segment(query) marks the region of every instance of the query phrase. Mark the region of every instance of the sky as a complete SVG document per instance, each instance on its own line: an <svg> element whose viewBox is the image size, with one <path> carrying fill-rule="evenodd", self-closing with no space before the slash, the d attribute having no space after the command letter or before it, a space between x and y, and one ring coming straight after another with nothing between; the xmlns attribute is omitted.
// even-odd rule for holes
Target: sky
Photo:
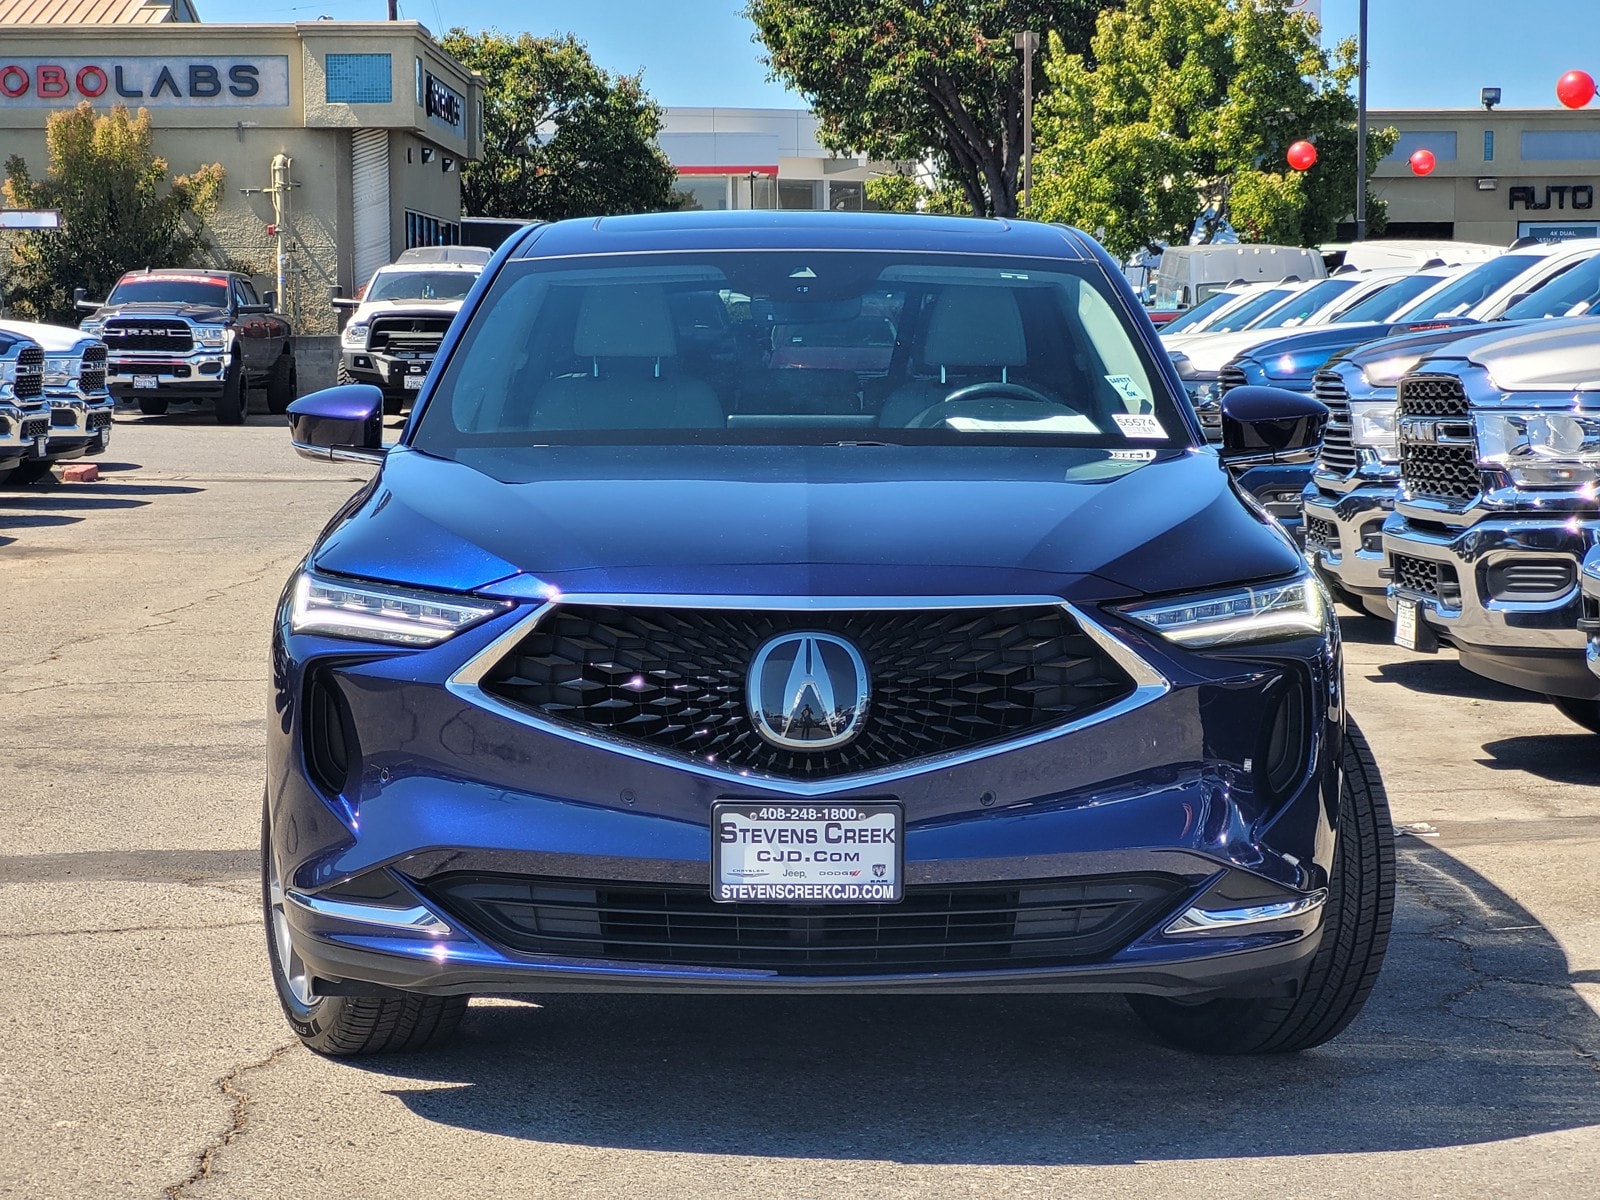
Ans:
<svg viewBox="0 0 1600 1200"><path fill-rule="evenodd" d="M1504 107L1556 107L1554 84L1563 72L1579 67L1600 78L1600 0L1369 0L1369 104L1376 108L1475 107L1481 86L1501 86ZM454 25L546 34L569 31L586 43L597 64L614 73L643 72L646 89L666 106L804 107L804 98L768 81L740 0L400 0L401 16L420 21L437 32ZM202 19L209 23L313 20L322 14L340 20L383 19L386 0L194 0ZM1322 0L1326 42L1355 34L1359 0Z"/></svg>

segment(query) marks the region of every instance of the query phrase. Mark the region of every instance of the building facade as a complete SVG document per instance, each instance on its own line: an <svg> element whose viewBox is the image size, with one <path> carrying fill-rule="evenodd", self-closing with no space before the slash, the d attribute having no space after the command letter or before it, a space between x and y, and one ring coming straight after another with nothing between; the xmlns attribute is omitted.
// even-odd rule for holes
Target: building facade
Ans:
<svg viewBox="0 0 1600 1200"><path fill-rule="evenodd" d="M246 262L261 289L278 290L281 306L301 333L333 333L337 324L328 296L353 293L374 271L410 245L452 243L460 238L460 166L479 155L483 81L443 51L424 27L414 22L211 25L175 21L125 24L0 24L0 143L42 177L47 164L45 126L51 113L88 99L99 111L118 104L150 111L156 149L176 176L215 161L226 170L223 204L209 226L218 259Z"/></svg>
<svg viewBox="0 0 1600 1200"><path fill-rule="evenodd" d="M876 163L858 156L839 156L823 147L817 138L818 118L806 109L770 109L667 107L659 145L680 174L677 190L687 197L687 207L705 209L778 209L804 211L859 211L875 207L865 194L865 182L874 175L896 169L895 164Z"/></svg>
<svg viewBox="0 0 1600 1200"><path fill-rule="evenodd" d="M1488 110L1481 109L1373 111L1370 118L1374 128L1394 127L1401 133L1398 147L1376 168L1372 191L1387 202L1389 226L1385 236L1435 238L1503 245L1525 236L1542 240L1600 236L1600 112L1593 110L1550 109ZM1408 160L1420 148L1432 152L1437 166L1425 178L1414 175Z"/></svg>

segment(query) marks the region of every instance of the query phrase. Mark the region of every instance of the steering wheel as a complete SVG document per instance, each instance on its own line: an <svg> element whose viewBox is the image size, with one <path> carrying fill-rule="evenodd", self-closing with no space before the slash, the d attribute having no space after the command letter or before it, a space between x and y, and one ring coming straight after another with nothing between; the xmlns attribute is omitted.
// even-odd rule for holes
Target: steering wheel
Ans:
<svg viewBox="0 0 1600 1200"><path fill-rule="evenodd" d="M1017 400L1048 405L1057 408L1063 407L1059 401L1033 388L1020 384L1008 382L989 381L969 384L956 389L918 414L907 423L907 428L929 428L938 424L948 415L944 410L952 406L960 406L965 409L991 408L1006 400ZM1005 413L996 413L999 418Z"/></svg>

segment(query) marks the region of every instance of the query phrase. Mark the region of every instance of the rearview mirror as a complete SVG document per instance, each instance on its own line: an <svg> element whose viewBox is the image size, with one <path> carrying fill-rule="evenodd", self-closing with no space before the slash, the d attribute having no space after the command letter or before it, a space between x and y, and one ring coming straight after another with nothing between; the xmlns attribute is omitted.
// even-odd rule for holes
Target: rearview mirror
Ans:
<svg viewBox="0 0 1600 1200"><path fill-rule="evenodd" d="M380 389L368 384L345 384L315 392L291 403L287 410L293 448L304 457L324 461L353 461L376 463L383 458L382 429L383 394Z"/></svg>
<svg viewBox="0 0 1600 1200"><path fill-rule="evenodd" d="M1246 386L1232 388L1220 400L1222 439L1219 455L1224 465L1233 468L1275 463L1310 463L1318 454L1329 413L1326 406L1314 398L1283 389L1265 387Z"/></svg>

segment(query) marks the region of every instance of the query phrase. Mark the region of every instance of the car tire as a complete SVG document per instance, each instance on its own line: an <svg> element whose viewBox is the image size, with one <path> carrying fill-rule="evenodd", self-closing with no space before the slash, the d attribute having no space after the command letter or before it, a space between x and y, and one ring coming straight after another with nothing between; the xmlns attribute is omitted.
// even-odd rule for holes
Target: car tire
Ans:
<svg viewBox="0 0 1600 1200"><path fill-rule="evenodd" d="M222 391L215 401L216 420L219 424L237 425L245 423L248 408L248 399L242 365L238 359L231 359L225 371Z"/></svg>
<svg viewBox="0 0 1600 1200"><path fill-rule="evenodd" d="M170 403L166 398L156 397L138 397L136 403L142 415L149 416L157 416L166 414Z"/></svg>
<svg viewBox="0 0 1600 1200"><path fill-rule="evenodd" d="M1590 732L1600 733L1600 700L1587 700L1550 695L1546 697L1560 713Z"/></svg>
<svg viewBox="0 0 1600 1200"><path fill-rule="evenodd" d="M341 385L350 384L356 382L345 363L341 360L336 369L336 384Z"/></svg>
<svg viewBox="0 0 1600 1200"><path fill-rule="evenodd" d="M382 406L384 414L391 416L401 414L405 407L408 398L403 395L393 396L385 393Z"/></svg>
<svg viewBox="0 0 1600 1200"><path fill-rule="evenodd" d="M0 471L0 485L13 486L24 486L53 478L51 470L53 463L49 461L29 460L8 471Z"/></svg>
<svg viewBox="0 0 1600 1200"><path fill-rule="evenodd" d="M297 371L294 357L285 353L279 357L269 376L266 391L266 401L269 413L281 415L286 412L288 407L297 397Z"/></svg>
<svg viewBox="0 0 1600 1200"><path fill-rule="evenodd" d="M317 996L294 953L282 911L284 900L271 847L269 815L263 802L261 854L262 899L268 955L273 983L286 1018L303 1045L320 1054L337 1057L422 1051L444 1044L455 1032L469 1004L468 996L431 996L414 993L399 993L379 997Z"/></svg>
<svg viewBox="0 0 1600 1200"><path fill-rule="evenodd" d="M1291 997L1223 997L1193 1003L1146 995L1127 997L1135 1013L1163 1040L1186 1050L1221 1055L1298 1052L1324 1043L1340 1033L1360 1013L1380 972L1392 923L1395 879L1394 838L1384 786L1369 747L1354 722L1348 723L1343 743L1343 776L1337 838L1323 918L1322 941L1296 994Z"/></svg>

